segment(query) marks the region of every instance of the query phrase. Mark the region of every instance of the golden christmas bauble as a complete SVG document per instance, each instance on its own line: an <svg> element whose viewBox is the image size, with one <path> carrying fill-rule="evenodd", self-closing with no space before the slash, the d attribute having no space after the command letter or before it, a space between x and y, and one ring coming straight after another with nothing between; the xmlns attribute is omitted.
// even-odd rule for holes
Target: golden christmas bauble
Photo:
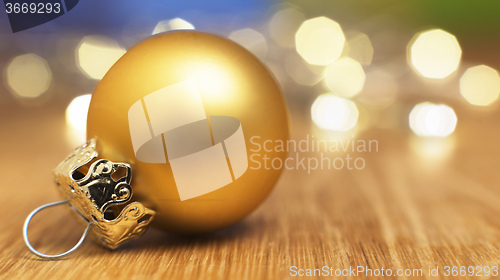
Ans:
<svg viewBox="0 0 500 280"><path fill-rule="evenodd" d="M199 32L183 31L162 34L148 39L129 50L108 72L95 88L89 110L87 125L87 138L97 138L100 157L114 161L131 163L132 167L132 178L133 200L140 201L157 212L153 222L154 226L171 232L186 233L201 233L226 227L242 219L258 206L268 195L277 181L281 172L279 168L264 168L260 161L265 158L284 160L286 154L272 149L265 149L264 142L275 143L279 140L286 141L289 135L287 109L279 86L266 67L253 55L236 43L220 37Z"/></svg>

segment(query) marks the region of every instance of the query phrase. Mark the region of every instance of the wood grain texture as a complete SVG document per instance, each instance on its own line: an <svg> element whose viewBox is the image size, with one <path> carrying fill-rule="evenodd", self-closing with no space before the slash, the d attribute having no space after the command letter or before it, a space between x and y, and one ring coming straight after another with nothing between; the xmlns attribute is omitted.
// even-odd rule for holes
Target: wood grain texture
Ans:
<svg viewBox="0 0 500 280"><path fill-rule="evenodd" d="M423 268L423 277L401 277L397 279L442 279L426 275L428 267L500 265L500 176L498 160L500 153L498 142L500 138L498 113L461 110L459 125L454 136L442 143L426 143L414 137L405 129L393 130L373 128L360 133L357 138L379 140L379 151L360 155L365 158L366 166L363 170L315 171L310 174L302 170L285 172L269 199L244 221L228 229L208 235L190 238L175 237L151 228L145 236L111 252L88 241L75 253L66 259L55 261L42 261L27 251L22 239L21 230L24 219L34 207L59 199L50 173L72 147L66 142L64 127L64 107L56 104L43 107L7 107L0 109L1 191L0 278L5 279L238 279L290 279L290 265L302 268L319 268L326 266L341 268L364 266L372 268L408 269ZM56 253L72 246L82 232L67 211L55 208L35 219L30 230L30 237L36 247L45 252ZM299 112L293 115L294 138L301 139L309 132L309 122L299 117L305 115ZM492 277L462 277L461 279L496 279ZM423 150L431 151L426 157ZM341 279L366 279L345 277Z"/></svg>

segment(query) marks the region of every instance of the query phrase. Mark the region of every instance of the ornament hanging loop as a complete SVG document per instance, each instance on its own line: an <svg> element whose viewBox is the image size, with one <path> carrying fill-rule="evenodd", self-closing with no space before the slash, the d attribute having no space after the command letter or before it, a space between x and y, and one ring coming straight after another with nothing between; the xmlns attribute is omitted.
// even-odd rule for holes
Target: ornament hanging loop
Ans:
<svg viewBox="0 0 500 280"><path fill-rule="evenodd" d="M87 225L83 233L83 234L78 242L74 247L67 251L63 253L54 255L45 254L38 251L33 247L29 241L28 236L28 230L29 224L34 215L35 215L40 211L47 208L63 204L71 202L68 199L63 201L55 202L43 205L37 208L31 212L25 221L23 229L23 235L24 241L29 250L34 254L42 258L49 259L56 259L64 257L72 253L79 248L85 239L89 230L91 224L87 220Z"/></svg>
<svg viewBox="0 0 500 280"><path fill-rule="evenodd" d="M54 170L54 180L63 199L62 201L46 204L34 210L26 219L23 230L23 238L29 250L39 257L47 259L57 259L73 253L83 242L87 235L102 245L110 249L114 249L125 242L139 236L144 233L155 215L155 211L146 207L141 202L133 202L129 203L132 196L131 177L131 166L126 163L117 163L104 159L98 159L97 144L96 139L90 139L84 145L77 148L66 157ZM43 209L63 204L69 204L70 208L84 220L86 225L83 235L75 246L65 253L54 255L39 253L30 243L28 237L28 227L33 216ZM120 169L124 171L120 178L112 177ZM117 205L124 205L123 208L110 209Z"/></svg>

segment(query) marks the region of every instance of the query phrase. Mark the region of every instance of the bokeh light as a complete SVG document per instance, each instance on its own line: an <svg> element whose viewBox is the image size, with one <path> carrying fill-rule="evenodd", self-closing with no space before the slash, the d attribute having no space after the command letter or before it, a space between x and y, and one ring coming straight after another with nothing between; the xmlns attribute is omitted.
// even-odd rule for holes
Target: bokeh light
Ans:
<svg viewBox="0 0 500 280"><path fill-rule="evenodd" d="M34 98L38 97L48 90L52 77L52 73L46 61L42 58L34 54L26 54L15 57L8 65L6 69L7 84L14 94L20 97L27 98Z"/></svg>
<svg viewBox="0 0 500 280"><path fill-rule="evenodd" d="M189 22L183 19L179 18L173 18L175 19L159 21L155 27L152 33L153 35L157 34L174 30L191 30L195 29L194 25L193 25Z"/></svg>
<svg viewBox="0 0 500 280"><path fill-rule="evenodd" d="M409 60L412 66L424 77L438 79L442 79L448 76L456 70L460 62L462 52L459 44L455 36L445 31L438 29L424 32L416 35L410 44L409 56Z"/></svg>
<svg viewBox="0 0 500 280"><path fill-rule="evenodd" d="M287 48L291 48L295 47L295 39L294 37L295 33L305 19L304 15L299 11L293 8L286 8L275 13L269 22L269 30L271 37L279 46Z"/></svg>
<svg viewBox="0 0 500 280"><path fill-rule="evenodd" d="M250 28L245 28L231 33L228 38L238 43L250 51L257 56L261 58L265 58L267 54L268 49L267 42L265 38L262 34L255 30Z"/></svg>
<svg viewBox="0 0 500 280"><path fill-rule="evenodd" d="M465 72L460 80L460 93L470 104L481 106L487 106L497 100L500 94L500 77L497 71L494 69L485 65L478 65L480 66L471 67Z"/></svg>
<svg viewBox="0 0 500 280"><path fill-rule="evenodd" d="M311 111L312 120L317 126L323 129L344 132L353 129L357 124L359 113L358 109L355 103L347 99L336 96L332 94L324 94L317 97L312 106Z"/></svg>
<svg viewBox="0 0 500 280"><path fill-rule="evenodd" d="M414 133L420 136L424 136L445 137L451 134L455 129L457 122L457 118L453 109L445 105L439 105L427 102L423 102L416 105L410 113L409 120L410 127Z"/></svg>
<svg viewBox="0 0 500 280"><path fill-rule="evenodd" d="M82 40L77 48L77 66L92 79L102 79L106 73L111 67L126 51L115 41L109 38L102 36L85 36Z"/></svg>
<svg viewBox="0 0 500 280"><path fill-rule="evenodd" d="M66 110L66 120L69 125L77 130L85 131L86 127L86 123L88 110L90 103L91 98L91 94L84 94L73 99L68 106Z"/></svg>
<svg viewBox="0 0 500 280"><path fill-rule="evenodd" d="M76 143L80 143L85 141L86 126L87 118L88 111L91 99L91 94L84 94L73 99L66 109L66 123L68 127L72 142Z"/></svg>
<svg viewBox="0 0 500 280"><path fill-rule="evenodd" d="M343 50L345 42L345 36L339 24L336 22L326 17L319 17L307 20L298 29L295 36L296 48L297 52L301 55L304 60L311 64L318 65L327 65L339 58Z"/></svg>
<svg viewBox="0 0 500 280"><path fill-rule="evenodd" d="M370 65L372 62L374 51L373 46L369 38L366 34L360 32L354 31L346 34L347 39L346 43L344 47L344 52L345 56L351 57L360 63L364 65Z"/></svg>
<svg viewBox="0 0 500 280"><path fill-rule="evenodd" d="M360 92L363 88L365 81L365 74L361 64L353 59L348 57L344 57L337 60L332 63L326 68L325 75L325 84L329 90L336 94L346 97L350 97L354 96Z"/></svg>

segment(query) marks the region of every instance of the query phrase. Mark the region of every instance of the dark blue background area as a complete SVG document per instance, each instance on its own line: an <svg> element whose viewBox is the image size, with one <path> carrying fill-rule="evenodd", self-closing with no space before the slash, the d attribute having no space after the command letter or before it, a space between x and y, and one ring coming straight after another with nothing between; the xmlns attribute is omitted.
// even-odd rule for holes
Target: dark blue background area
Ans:
<svg viewBox="0 0 500 280"><path fill-rule="evenodd" d="M80 0L75 7L64 15L48 23L30 29L22 32L51 32L75 30L86 30L98 33L113 33L126 27L135 22L142 25L155 25L158 21L180 17L192 23L198 28L203 26L205 19L210 18L211 25L221 25L228 24L227 18L220 17L221 14L232 15L243 25L247 22L255 22L255 16L263 15L277 2L268 0L195 0L191 1L169 0ZM9 24L6 20L0 18L0 24ZM0 12L2 18L6 15L5 11ZM249 14L253 14L251 18L245 18ZM1 32L5 32L6 28L1 28Z"/></svg>

